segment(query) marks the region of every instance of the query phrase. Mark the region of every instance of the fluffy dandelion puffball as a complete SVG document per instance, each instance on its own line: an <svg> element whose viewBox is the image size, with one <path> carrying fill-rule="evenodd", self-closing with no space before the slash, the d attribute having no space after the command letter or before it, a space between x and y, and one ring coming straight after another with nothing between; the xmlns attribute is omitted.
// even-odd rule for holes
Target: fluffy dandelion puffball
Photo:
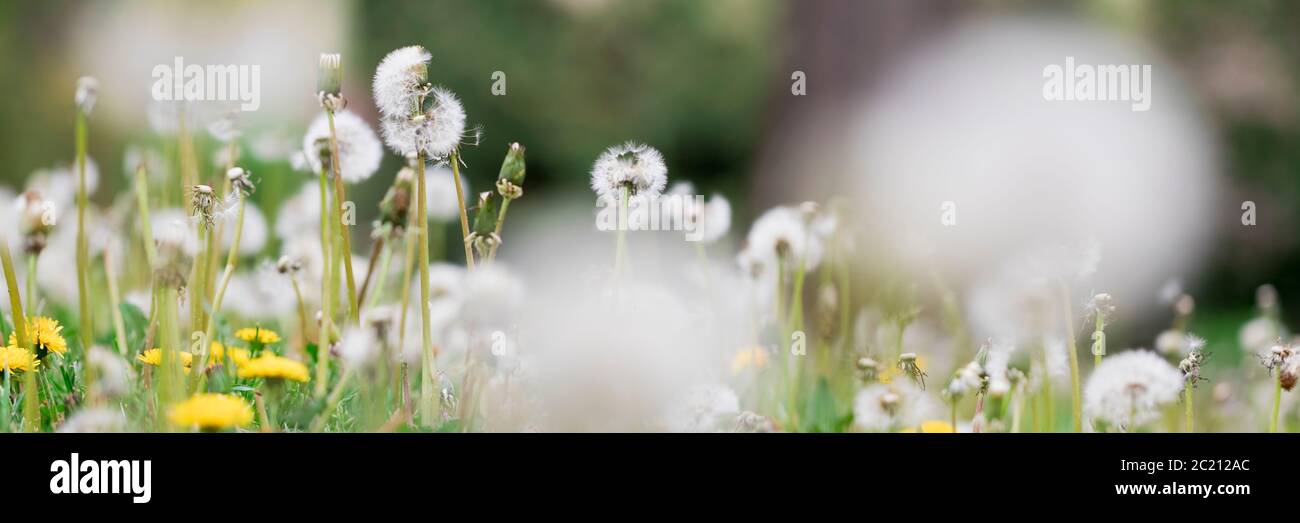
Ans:
<svg viewBox="0 0 1300 523"><path fill-rule="evenodd" d="M427 81L427 67L432 55L421 46L408 46L391 51L377 66L373 82L373 93L376 106L385 118L400 117L404 118L412 115L415 102L423 91L422 85Z"/></svg>
<svg viewBox="0 0 1300 523"><path fill-rule="evenodd" d="M667 429L674 432L720 432L734 429L740 410L739 398L733 390L723 385L701 385L690 388L684 395L679 404L673 406L665 417L664 422Z"/></svg>
<svg viewBox="0 0 1300 523"><path fill-rule="evenodd" d="M381 128L386 144L397 153L404 155L422 153L428 158L447 158L460 143L465 134L466 120L465 109L460 101L451 91L438 87L433 87L426 96L424 113L413 117L394 116L384 118L381 124Z"/></svg>
<svg viewBox="0 0 1300 523"><path fill-rule="evenodd" d="M1087 418L1130 430L1159 418L1161 406L1176 400L1184 385L1184 376L1180 371L1154 352L1143 350L1135 350L1106 357L1089 378L1084 387L1084 413Z"/></svg>
<svg viewBox="0 0 1300 523"><path fill-rule="evenodd" d="M591 187L603 201L610 205L618 205L621 197L621 188L625 186L629 188L629 197L654 198L663 193L667 180L667 168L663 158L659 151L647 145L630 142L608 148L598 157L591 170Z"/></svg>
<svg viewBox="0 0 1300 523"><path fill-rule="evenodd" d="M358 183L367 179L377 171L383 156L382 146L371 127L360 117L349 111L341 111L334 114L334 127L339 157L338 168L341 176L349 183ZM307 165L313 174L319 174L322 169L331 169L330 130L328 116L322 113L312 122L303 138L303 149Z"/></svg>
<svg viewBox="0 0 1300 523"><path fill-rule="evenodd" d="M788 272L794 271L801 262L806 270L811 270L819 265L824 252L824 238L811 228L805 213L801 209L787 206L773 208L761 215L754 223L747 237L745 251L750 256L742 260L742 264L747 260L755 273L764 272L766 267L775 268L780 261Z"/></svg>
<svg viewBox="0 0 1300 523"><path fill-rule="evenodd" d="M935 401L924 393L920 388L905 380L893 380L890 384L876 383L860 390L854 400L854 424L861 430L873 432L883 432L918 426L939 411Z"/></svg>
<svg viewBox="0 0 1300 523"><path fill-rule="evenodd" d="M218 430L234 428L246 425L253 420L253 409L243 400L233 395L207 393L196 395L168 410L167 419L176 426L197 428L204 430Z"/></svg>

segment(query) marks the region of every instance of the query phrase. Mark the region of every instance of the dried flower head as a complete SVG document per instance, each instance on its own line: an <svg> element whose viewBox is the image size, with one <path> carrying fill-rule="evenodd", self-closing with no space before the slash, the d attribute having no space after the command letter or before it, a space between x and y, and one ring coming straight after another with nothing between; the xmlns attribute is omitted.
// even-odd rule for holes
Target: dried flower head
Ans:
<svg viewBox="0 0 1300 523"><path fill-rule="evenodd" d="M317 91L322 100L323 104L329 101L329 97L333 97L333 100L341 100L338 96L341 90L342 74L341 55L337 53L320 53L317 75ZM341 110L342 106L335 109L334 110Z"/></svg>
<svg viewBox="0 0 1300 523"><path fill-rule="evenodd" d="M301 261L298 260L287 255L283 255L278 259L275 266L277 271L281 274L291 276L295 275L301 271L303 267Z"/></svg>
<svg viewBox="0 0 1300 523"><path fill-rule="evenodd" d="M206 227L211 229L215 222L219 199L211 186L201 184L197 184L190 187L189 192L190 196L191 216L195 217Z"/></svg>
<svg viewBox="0 0 1300 523"><path fill-rule="evenodd" d="M923 391L925 388L925 377L928 375L922 370L918 364L918 356L914 353L909 352L900 354L898 364L898 368L911 378L915 382L919 385Z"/></svg>

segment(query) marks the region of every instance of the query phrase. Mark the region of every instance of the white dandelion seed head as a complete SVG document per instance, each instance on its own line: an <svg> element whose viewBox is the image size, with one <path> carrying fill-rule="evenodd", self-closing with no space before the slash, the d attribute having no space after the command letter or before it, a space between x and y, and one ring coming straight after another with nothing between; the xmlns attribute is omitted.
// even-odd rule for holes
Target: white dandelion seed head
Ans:
<svg viewBox="0 0 1300 523"><path fill-rule="evenodd" d="M185 255L192 257L198 252L200 246L198 238L193 227L194 221L187 211L174 208L168 208L151 212L151 230L156 244L162 247L175 248Z"/></svg>
<svg viewBox="0 0 1300 523"><path fill-rule="evenodd" d="M1238 339L1241 346L1248 351L1259 352L1267 349L1279 338L1284 338L1287 334L1283 327L1269 317L1260 316L1251 320L1244 325L1239 332Z"/></svg>
<svg viewBox="0 0 1300 523"><path fill-rule="evenodd" d="M293 196L285 200L276 216L275 233L282 240L286 241L303 236L312 237L320 237L321 196L318 182L308 182Z"/></svg>
<svg viewBox="0 0 1300 523"><path fill-rule="evenodd" d="M432 165L426 169L426 191L427 215L430 221L443 222L450 222L459 217L459 206L453 173L451 169L445 165ZM473 192L463 174L461 180L461 191L465 197L465 203L467 207L471 205Z"/></svg>
<svg viewBox="0 0 1300 523"><path fill-rule="evenodd" d="M274 264L268 260L258 264L254 270L233 274L222 304L222 309L243 318L261 320L288 317L297 311L297 302L292 282L281 274ZM313 285L300 288L305 292Z"/></svg>
<svg viewBox="0 0 1300 523"><path fill-rule="evenodd" d="M90 407L79 410L62 423L56 431L63 433L115 433L128 431L129 423L125 415L121 410L104 407Z"/></svg>
<svg viewBox="0 0 1300 523"><path fill-rule="evenodd" d="M647 200L655 198L661 194L667 184L667 168L661 153L650 146L633 142L628 142L608 148L598 157L591 170L591 187L607 205L619 205L621 187L625 185L629 186L629 195L641 197Z"/></svg>
<svg viewBox="0 0 1300 523"><path fill-rule="evenodd" d="M388 116L381 121L381 130L386 144L395 152L404 156L422 153L428 158L437 159L448 157L462 141L465 135L467 117L462 102L450 91L440 87L433 87L428 94L428 109L420 116L413 118L409 116Z"/></svg>
<svg viewBox="0 0 1300 523"><path fill-rule="evenodd" d="M100 346L92 346L86 355L86 363L93 368L96 377L92 387L92 393L97 396L111 398L121 396L128 392L133 375L131 367L125 360L116 353Z"/></svg>
<svg viewBox="0 0 1300 523"><path fill-rule="evenodd" d="M1175 355L1182 354L1184 349L1187 345L1186 338L1181 330L1169 329L1160 333L1155 340L1154 345L1157 352L1166 355Z"/></svg>
<svg viewBox="0 0 1300 523"><path fill-rule="evenodd" d="M335 137L340 158L338 169L343 179L349 183L359 183L368 179L377 171L383 156L383 149L372 128L359 116L349 111L341 111L334 114ZM331 155L330 148L330 127L328 117L325 113L321 113L312 122L303 138L303 147L304 157L312 173L319 174L323 168L333 168L328 162Z"/></svg>
<svg viewBox="0 0 1300 523"><path fill-rule="evenodd" d="M269 235L266 217L257 205L251 202L245 202L243 222L240 240L239 255L244 256L250 256L260 253L266 246ZM233 245L234 229L238 220L238 212L224 212L219 215L226 226L221 237L221 245L224 251ZM237 211L237 206L232 206L231 211Z"/></svg>
<svg viewBox="0 0 1300 523"><path fill-rule="evenodd" d="M1083 390L1085 416L1090 419L1103 421L1111 425L1132 430L1159 417L1161 406L1176 400L1184 385L1183 373L1154 352L1140 349L1121 353L1105 358L1088 379Z"/></svg>
<svg viewBox="0 0 1300 523"><path fill-rule="evenodd" d="M336 349L346 366L353 368L363 368L375 360L379 353L379 342L373 329L368 327L352 327L344 330Z"/></svg>
<svg viewBox="0 0 1300 523"><path fill-rule="evenodd" d="M972 361L957 371L954 376L947 389L949 394L954 397L961 397L979 391L983 386L984 369L978 362Z"/></svg>
<svg viewBox="0 0 1300 523"><path fill-rule="evenodd" d="M692 386L664 417L664 427L671 432L696 433L729 431L733 429L740 411L739 398L733 390L723 385L714 384Z"/></svg>
<svg viewBox="0 0 1300 523"><path fill-rule="evenodd" d="M824 252L824 238L812 231L803 212L799 208L782 206L770 209L757 219L752 226L747 237L746 249L752 257L750 261L761 263L763 268L775 270L780 260L787 272L796 271L800 263L804 264L805 270L810 271L818 267Z"/></svg>
<svg viewBox="0 0 1300 523"><path fill-rule="evenodd" d="M917 426L927 419L932 419L940 410L937 403L909 380L895 380L889 384L875 383L859 390L854 399L854 425L861 430L872 432L884 432Z"/></svg>
<svg viewBox="0 0 1300 523"><path fill-rule="evenodd" d="M97 99L99 88L99 82L96 78L88 76L78 78L74 101L79 110L84 114L90 114L92 111Z"/></svg>
<svg viewBox="0 0 1300 523"><path fill-rule="evenodd" d="M73 162L68 164L62 164L50 169L43 169L32 173L25 187L26 190L34 190L40 193L45 200L54 204L56 211L61 212L74 208L75 197L79 189L79 172L77 163ZM93 158L87 157L85 161L86 189L88 194L93 194L98 186L100 175L97 165Z"/></svg>
<svg viewBox="0 0 1300 523"><path fill-rule="evenodd" d="M416 45L396 49L383 58L376 69L372 87L376 105L385 118L398 117L409 117L413 112L416 99L423 93L423 85L427 80L427 67L432 55L425 48Z"/></svg>
<svg viewBox="0 0 1300 523"><path fill-rule="evenodd" d="M466 275L464 279L462 318L471 326L507 326L515 320L514 315L523 301L525 293L523 282L500 263L481 265Z"/></svg>
<svg viewBox="0 0 1300 523"><path fill-rule="evenodd" d="M166 173L165 168L165 163L161 155L156 149L132 145L126 148L124 154L123 172L126 177L133 180L138 169L144 167L150 180L161 180Z"/></svg>
<svg viewBox="0 0 1300 523"><path fill-rule="evenodd" d="M729 232L731 226L732 214L731 206L728 200L720 194L712 194L707 202L700 216L701 220L697 222L703 232L701 240L707 243L715 243Z"/></svg>

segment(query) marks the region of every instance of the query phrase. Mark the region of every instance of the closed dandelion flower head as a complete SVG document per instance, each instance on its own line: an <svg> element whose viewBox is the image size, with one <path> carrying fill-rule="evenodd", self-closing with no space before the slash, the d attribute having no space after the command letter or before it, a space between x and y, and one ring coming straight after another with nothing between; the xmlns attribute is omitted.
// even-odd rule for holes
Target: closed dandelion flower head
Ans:
<svg viewBox="0 0 1300 523"><path fill-rule="evenodd" d="M279 335L275 331L259 327L246 327L238 330L233 334L236 338L249 343L259 343L263 345L268 345L277 343L282 340Z"/></svg>
<svg viewBox="0 0 1300 523"><path fill-rule="evenodd" d="M372 86L375 103L384 117L407 117L412 114L415 102L423 92L423 87L427 80L427 67L432 55L421 46L408 46L391 51L377 66Z"/></svg>
<svg viewBox="0 0 1300 523"><path fill-rule="evenodd" d="M40 360L30 351L24 348L13 346L8 346L4 347L0 347L0 372L10 373L17 372L25 372L37 370L40 364Z"/></svg>
<svg viewBox="0 0 1300 523"><path fill-rule="evenodd" d="M359 183L371 177L378 170L383 154L382 145L371 127L360 117L349 111L341 111L334 115L335 136L340 158L338 164L339 172L343 179L350 183ZM312 122L303 138L303 149L308 166L313 174L318 174L325 168L332 177L333 173L331 159L329 117L323 113Z"/></svg>
<svg viewBox="0 0 1300 523"><path fill-rule="evenodd" d="M1105 358L1089 378L1083 389L1085 417L1129 430L1159 418L1159 407L1177 399L1183 387L1184 377L1180 371L1154 352L1143 350L1126 352Z"/></svg>
<svg viewBox="0 0 1300 523"><path fill-rule="evenodd" d="M211 430L220 430L240 427L249 424L253 418L253 410L245 401L233 395L206 393L196 395L170 408L167 415L169 421L175 426Z"/></svg>
<svg viewBox="0 0 1300 523"><path fill-rule="evenodd" d="M445 158L460 144L465 134L466 114L463 105L452 92L440 87L432 87L425 100L426 109L420 114L413 117L396 115L385 117L381 123L381 130L386 144L398 154L407 155L422 153L428 158Z"/></svg>
<svg viewBox="0 0 1300 523"><path fill-rule="evenodd" d="M306 382L309 378L309 373L306 365L298 361L268 353L264 354L258 357L250 360L240 366L237 375L241 378L254 378L279 379Z"/></svg>
<svg viewBox="0 0 1300 523"><path fill-rule="evenodd" d="M617 205L621 199L621 187L628 187L630 197L639 197L643 199L655 198L663 192L667 181L667 168L660 152L647 145L630 142L608 148L596 160L591 171L591 186L600 198L610 205Z"/></svg>
<svg viewBox="0 0 1300 523"><path fill-rule="evenodd" d="M55 320L45 317L33 317L28 320L27 330L29 339L33 346L36 357L43 360L51 353L62 355L67 351L67 344L61 333L63 327ZM9 336L9 345L17 346L16 331Z"/></svg>

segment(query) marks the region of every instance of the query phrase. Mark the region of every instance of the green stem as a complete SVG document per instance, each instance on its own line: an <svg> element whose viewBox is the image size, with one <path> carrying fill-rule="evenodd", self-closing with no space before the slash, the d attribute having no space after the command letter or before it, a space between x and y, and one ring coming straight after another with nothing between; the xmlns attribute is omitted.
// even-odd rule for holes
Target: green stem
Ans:
<svg viewBox="0 0 1300 523"><path fill-rule="evenodd" d="M79 111L76 118L75 140L77 168L78 168L77 215L76 263L79 293L80 335L83 350L88 350L93 340L93 320L90 305L89 272L88 261L89 256L86 223L86 211L88 204L88 197L86 183L87 127L86 115Z"/></svg>
<svg viewBox="0 0 1300 523"><path fill-rule="evenodd" d="M114 273L110 251L105 250L103 256L105 273L107 281L110 300L110 312L113 323L115 336L118 346L118 351L120 355L125 356L127 352L124 320L119 305L121 301L116 277Z"/></svg>
<svg viewBox="0 0 1300 523"><path fill-rule="evenodd" d="M467 267L472 270L476 267L471 247L467 241L470 234L464 196L459 171L459 154L458 149L454 149L450 156L450 160L453 180L456 192L459 210L459 215L462 233L461 242L464 247ZM420 221L422 227L427 227L427 216ZM421 205L421 212L425 212L423 205ZM422 193L420 197L423 199L426 196ZM427 254L427 246L423 249ZM423 164L419 168L423 171ZM423 263L427 265L427 260Z"/></svg>
<svg viewBox="0 0 1300 523"><path fill-rule="evenodd" d="M629 187L625 184L620 187L620 196L617 220L616 256L615 259L614 272L616 276L620 274L626 257L626 234L628 214L629 196Z"/></svg>
<svg viewBox="0 0 1300 523"><path fill-rule="evenodd" d="M1184 400L1185 414L1186 432L1190 433L1194 432L1193 415L1193 388L1189 382L1184 388Z"/></svg>
<svg viewBox="0 0 1300 523"><path fill-rule="evenodd" d="M329 218L328 194L329 190L328 181L329 173L323 166L320 173L319 185L321 218L320 217L322 258L323 266L321 288L321 316L318 333L314 396L323 397L326 391L326 380L328 373L328 363L330 340L330 334L332 330L332 315L331 304L333 300L331 295L332 289L332 263Z"/></svg>
<svg viewBox="0 0 1300 523"><path fill-rule="evenodd" d="M350 368L345 370L343 375L330 394L324 408L313 422L310 428L310 432L321 432L324 428L333 412L337 407L341 400L344 392L355 372Z"/></svg>
<svg viewBox="0 0 1300 523"><path fill-rule="evenodd" d="M373 308L378 301L383 292L385 286L388 273L390 269L392 250L390 246L385 242L381 249L379 264L380 271L374 284L374 289L369 298L364 306L367 308Z"/></svg>
<svg viewBox="0 0 1300 523"><path fill-rule="evenodd" d="M1066 327L1066 337L1072 385L1072 432L1082 432L1081 396L1081 389L1077 348L1073 326L1073 317L1069 287L1065 282L1060 282L1060 290L1064 315L1063 320Z"/></svg>
<svg viewBox="0 0 1300 523"><path fill-rule="evenodd" d="M342 262L345 269L347 287L351 318L354 325L359 325L359 316L358 299L352 262L349 225L342 222L342 209L345 196L345 185L341 177L339 155L333 111L326 108L326 113L330 131L331 164L334 172L336 222L342 239L343 251Z"/></svg>
<svg viewBox="0 0 1300 523"><path fill-rule="evenodd" d="M198 393L203 391L207 375L206 369L209 361L211 341L215 333L216 318L221 308L225 292L232 277L236 266L244 221L246 196L240 192L239 197L239 205L233 237L222 279L216 289L211 306L211 313L208 318L203 337L200 341L200 353L194 366L193 374L197 376L197 382L194 392Z"/></svg>
<svg viewBox="0 0 1300 523"><path fill-rule="evenodd" d="M1270 419L1269 432L1274 433L1278 432L1280 406L1282 389L1281 382L1281 374L1280 369L1276 372L1272 414Z"/></svg>
<svg viewBox="0 0 1300 523"><path fill-rule="evenodd" d="M135 188L142 238L145 252L150 271L156 268L157 256L155 243L153 238L148 198L147 173L143 165L136 170Z"/></svg>
<svg viewBox="0 0 1300 523"><path fill-rule="evenodd" d="M431 312L428 306L430 295L428 228L425 159L422 152L417 159L417 206L419 231L418 236L420 296L422 354L423 358L422 373L421 402L421 420L429 426L435 426L435 397L432 392L434 376L436 376L436 365L432 348ZM467 228L462 199L462 224L467 235ZM454 152L451 159L454 167L458 160ZM466 259L472 269L473 260L472 255ZM469 256L469 248L467 244L466 249ZM458 179L459 174L453 174Z"/></svg>
<svg viewBox="0 0 1300 523"><path fill-rule="evenodd" d="M36 304L37 300L36 296L37 288L36 282L37 276L37 269L38 265L37 260L38 255L33 253L27 255L27 271L26 280L27 294L26 303L32 308L34 314L38 313Z"/></svg>

